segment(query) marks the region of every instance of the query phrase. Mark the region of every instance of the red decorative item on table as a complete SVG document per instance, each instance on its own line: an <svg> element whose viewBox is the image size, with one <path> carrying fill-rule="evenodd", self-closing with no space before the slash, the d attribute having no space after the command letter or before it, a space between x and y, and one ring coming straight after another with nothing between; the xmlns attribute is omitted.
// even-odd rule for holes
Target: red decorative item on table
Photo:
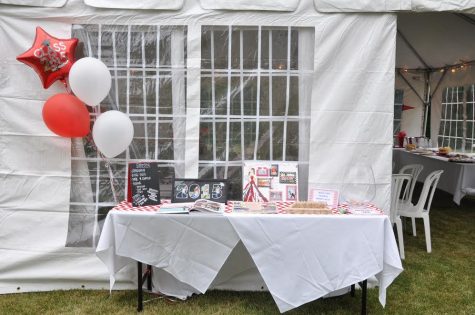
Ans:
<svg viewBox="0 0 475 315"><path fill-rule="evenodd" d="M404 147L404 140L406 136L407 135L405 131L400 131L397 136L398 142L398 146L400 147Z"/></svg>
<svg viewBox="0 0 475 315"><path fill-rule="evenodd" d="M17 60L26 64L34 69L40 78L45 89L51 86L55 81L60 80L64 83L67 76L74 61L74 54L78 41L76 38L66 39L60 39L52 36L45 32L41 27L37 27L35 40L31 48L17 57Z"/></svg>

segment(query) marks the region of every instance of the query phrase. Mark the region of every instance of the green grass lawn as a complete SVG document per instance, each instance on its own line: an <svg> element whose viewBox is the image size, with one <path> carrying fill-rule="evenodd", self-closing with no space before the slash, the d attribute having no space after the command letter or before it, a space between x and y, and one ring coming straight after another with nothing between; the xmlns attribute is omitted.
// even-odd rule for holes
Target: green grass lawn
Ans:
<svg viewBox="0 0 475 315"><path fill-rule="evenodd" d="M434 203L431 213L432 245L433 251L430 255L426 251L422 220L417 223L417 238L410 235L411 228L409 219L404 237L405 241L406 259L403 264L405 270L388 289L386 308L383 309L378 300L378 289L370 289L368 293L368 314L475 314L475 200L464 200L462 206L458 207L450 203L451 197L437 191L437 198ZM31 293L0 295L0 314L130 314L136 312L136 291L114 291L111 297L108 291L73 290L41 293ZM259 314L266 315L279 313L277 308L270 294L265 292L242 293L222 291L212 291L204 295L194 296L186 301L173 302L163 299L150 300L144 304L144 314ZM285 314L359 314L361 293L357 291L356 297L344 296L314 301ZM155 298L147 294L145 298Z"/></svg>

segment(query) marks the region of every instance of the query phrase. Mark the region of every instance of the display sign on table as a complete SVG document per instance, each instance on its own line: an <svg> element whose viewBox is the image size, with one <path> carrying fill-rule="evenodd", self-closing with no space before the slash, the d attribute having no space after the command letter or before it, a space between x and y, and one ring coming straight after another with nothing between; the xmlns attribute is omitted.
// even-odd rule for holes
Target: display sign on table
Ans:
<svg viewBox="0 0 475 315"><path fill-rule="evenodd" d="M294 162L283 162L279 163L267 162L256 162L245 162L243 166L243 201L248 202L292 201L298 200L298 163Z"/></svg>
<svg viewBox="0 0 475 315"><path fill-rule="evenodd" d="M160 204L160 194L158 166L158 162L142 162L138 163L129 163L128 186L128 201L131 202L134 207L139 206L157 205Z"/></svg>
<svg viewBox="0 0 475 315"><path fill-rule="evenodd" d="M173 180L172 191L172 203L183 202L194 202L200 199L210 200L211 201L225 203L227 200L228 186L226 180L200 179L184 179L176 178Z"/></svg>
<svg viewBox="0 0 475 315"><path fill-rule="evenodd" d="M311 201L318 202L324 202L328 206L331 208L336 208L338 207L339 199L339 193L337 190L319 189L311 189L310 191L309 198L307 198Z"/></svg>

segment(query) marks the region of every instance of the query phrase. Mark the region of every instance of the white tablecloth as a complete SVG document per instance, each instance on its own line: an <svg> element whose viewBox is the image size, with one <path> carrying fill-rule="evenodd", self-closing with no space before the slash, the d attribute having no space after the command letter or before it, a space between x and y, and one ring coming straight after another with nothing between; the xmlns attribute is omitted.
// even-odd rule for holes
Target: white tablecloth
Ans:
<svg viewBox="0 0 475 315"><path fill-rule="evenodd" d="M234 258L226 261L233 249L241 240L250 255L280 311L284 312L375 275L379 282L379 297L381 304L385 305L386 289L402 270L400 258L389 219L383 215L362 216L352 215L241 215L235 214L227 215L201 214L181 215L118 211L113 210L107 216L96 252L98 256L107 266L110 272L112 288L115 273L135 260L158 267L167 274L159 288L167 293L174 292L173 286L179 286L181 290L188 288L191 292L204 292L209 289L216 276L225 263L232 266Z"/></svg>
<svg viewBox="0 0 475 315"><path fill-rule="evenodd" d="M396 171L405 165L412 164L421 164L425 167L419 176L418 181L423 182L428 174L436 170L443 170L444 172L439 181L437 188L449 193L453 195L453 201L458 205L460 205L460 200L465 196L467 191L475 189L475 163L460 163L448 162L448 158L437 156L428 156L420 155L401 149L393 149L393 159L395 163Z"/></svg>

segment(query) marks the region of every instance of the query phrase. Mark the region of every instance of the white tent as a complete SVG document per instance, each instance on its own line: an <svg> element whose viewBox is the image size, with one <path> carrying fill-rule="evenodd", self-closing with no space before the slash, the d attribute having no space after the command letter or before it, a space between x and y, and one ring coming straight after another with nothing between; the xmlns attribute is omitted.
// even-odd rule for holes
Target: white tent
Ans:
<svg viewBox="0 0 475 315"><path fill-rule="evenodd" d="M108 288L108 272L93 252L104 215L116 203L110 192L113 184L120 200L124 198L126 166L127 161L146 159L159 160L165 178L174 171L177 177L205 176L239 178L243 160L294 160L299 162L300 175L299 196L304 199L310 187L340 188L349 180L344 173L353 165L370 165L374 174L376 191L374 203L388 212L390 191L395 75L395 66L410 69L421 67L420 62L398 39L396 56L396 41L398 28L412 43L440 37L418 33L424 29L418 22L446 16L469 34L472 26L452 14L416 15L390 13L401 10L426 11L469 10L473 5L469 0L460 5L435 1L334 1L290 0L283 1L211 0L150 0L146 1L78 0L0 0L0 147L1 196L0 205L0 293L75 288ZM37 25L57 38L78 37L81 41L78 53L102 59L108 66L113 77L111 94L101 105L102 110L118 109L127 113L134 122L136 137L127 153L107 162L99 158L89 139L65 139L52 134L42 122L41 111L45 99L65 89L58 83L44 91L34 71L14 59L32 45ZM399 77L396 86L405 90L404 98L417 109L403 113L402 127L415 135L422 133L423 106ZM469 38L461 40L469 54L444 59L429 46L422 46L420 53L428 56L427 64L435 68L473 59ZM131 271L126 269L116 281L116 288L130 287ZM432 131L438 130L437 105L433 97ZM409 76L419 93L424 91L424 80ZM447 40L455 38L446 25Z"/></svg>

